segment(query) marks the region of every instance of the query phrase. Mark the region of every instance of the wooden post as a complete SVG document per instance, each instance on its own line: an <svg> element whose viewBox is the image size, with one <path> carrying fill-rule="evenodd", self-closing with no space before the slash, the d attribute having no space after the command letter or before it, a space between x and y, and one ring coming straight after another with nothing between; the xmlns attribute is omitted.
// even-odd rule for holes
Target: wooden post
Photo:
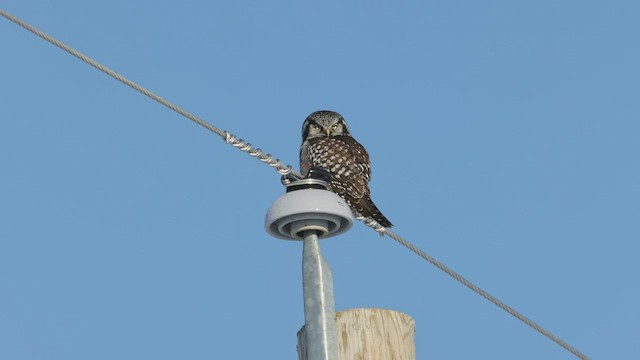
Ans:
<svg viewBox="0 0 640 360"><path fill-rule="evenodd" d="M415 324L412 318L403 313L391 310L368 308L352 309L336 313L336 323L337 327L339 360L416 360L414 338ZM304 325L298 333L298 350L299 360L306 360L305 334Z"/></svg>

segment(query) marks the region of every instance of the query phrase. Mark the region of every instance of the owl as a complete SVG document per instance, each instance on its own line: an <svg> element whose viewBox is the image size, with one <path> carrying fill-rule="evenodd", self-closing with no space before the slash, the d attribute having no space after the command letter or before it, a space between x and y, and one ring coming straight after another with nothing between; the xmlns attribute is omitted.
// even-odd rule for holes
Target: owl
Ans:
<svg viewBox="0 0 640 360"><path fill-rule="evenodd" d="M371 217L384 227L392 227L391 223L380 211L371 200L369 186L371 167L368 154L364 147L353 138L343 117L337 112L323 110L314 112L307 117L302 128L302 144L300 150L300 167L302 175L306 176L311 168L318 167L330 172L332 176L329 185L330 190L341 196L354 211L366 217Z"/></svg>

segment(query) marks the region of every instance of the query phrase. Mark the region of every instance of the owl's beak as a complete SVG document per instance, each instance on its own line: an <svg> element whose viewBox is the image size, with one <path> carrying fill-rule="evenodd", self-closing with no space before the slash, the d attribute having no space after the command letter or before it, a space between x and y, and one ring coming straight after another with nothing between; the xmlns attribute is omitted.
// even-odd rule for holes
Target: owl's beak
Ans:
<svg viewBox="0 0 640 360"><path fill-rule="evenodd" d="M326 128L327 137L331 137L330 136L331 129L329 127L327 130Z"/></svg>

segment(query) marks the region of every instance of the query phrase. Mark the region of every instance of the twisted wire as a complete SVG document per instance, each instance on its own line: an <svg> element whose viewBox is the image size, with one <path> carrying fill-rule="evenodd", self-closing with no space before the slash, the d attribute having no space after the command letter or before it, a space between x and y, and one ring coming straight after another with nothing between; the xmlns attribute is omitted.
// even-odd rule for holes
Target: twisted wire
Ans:
<svg viewBox="0 0 640 360"><path fill-rule="evenodd" d="M366 217L358 213L357 212L355 217L356 219L363 222L365 225L371 228L382 236L384 236L384 234L389 232L389 230L380 224L374 219L370 217Z"/></svg>
<svg viewBox="0 0 640 360"><path fill-rule="evenodd" d="M185 110L95 61L36 28L0 9L0 14L4 17L86 63L130 87L220 136L224 141L275 169L279 174L283 175L283 183L292 177L293 179L303 177L293 170L290 165L285 165L279 160L268 154L230 133L219 129L205 121ZM371 218L356 214L356 218L382 236L387 235L478 294L518 319L578 357L583 360L590 360L587 356L582 353L488 293L472 283L445 265L396 234L386 228Z"/></svg>
<svg viewBox="0 0 640 360"><path fill-rule="evenodd" d="M250 155L250 156L255 157L262 162L272 167L281 175L292 175L300 179L302 176L294 171L290 165L284 165L279 159L275 159L271 154L266 154L259 148L255 148L250 144L230 133L225 131L223 137L227 143Z"/></svg>

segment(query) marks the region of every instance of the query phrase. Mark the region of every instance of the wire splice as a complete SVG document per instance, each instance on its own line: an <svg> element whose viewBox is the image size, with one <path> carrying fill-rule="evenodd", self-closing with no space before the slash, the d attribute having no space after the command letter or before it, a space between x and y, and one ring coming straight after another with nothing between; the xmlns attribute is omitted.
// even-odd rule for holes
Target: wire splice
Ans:
<svg viewBox="0 0 640 360"><path fill-rule="evenodd" d="M365 225L371 228L382 236L389 231L387 228L380 224L374 219L370 217L365 217L358 213L357 215L356 213L356 219L363 222Z"/></svg>
<svg viewBox="0 0 640 360"><path fill-rule="evenodd" d="M281 175L286 176L290 174L301 177L299 174L295 173L290 165L284 165L279 159L275 159L271 154L264 153L260 148L256 148L247 142L224 130L223 138L227 144L229 144L248 154L253 157L255 157L262 162L272 167Z"/></svg>

